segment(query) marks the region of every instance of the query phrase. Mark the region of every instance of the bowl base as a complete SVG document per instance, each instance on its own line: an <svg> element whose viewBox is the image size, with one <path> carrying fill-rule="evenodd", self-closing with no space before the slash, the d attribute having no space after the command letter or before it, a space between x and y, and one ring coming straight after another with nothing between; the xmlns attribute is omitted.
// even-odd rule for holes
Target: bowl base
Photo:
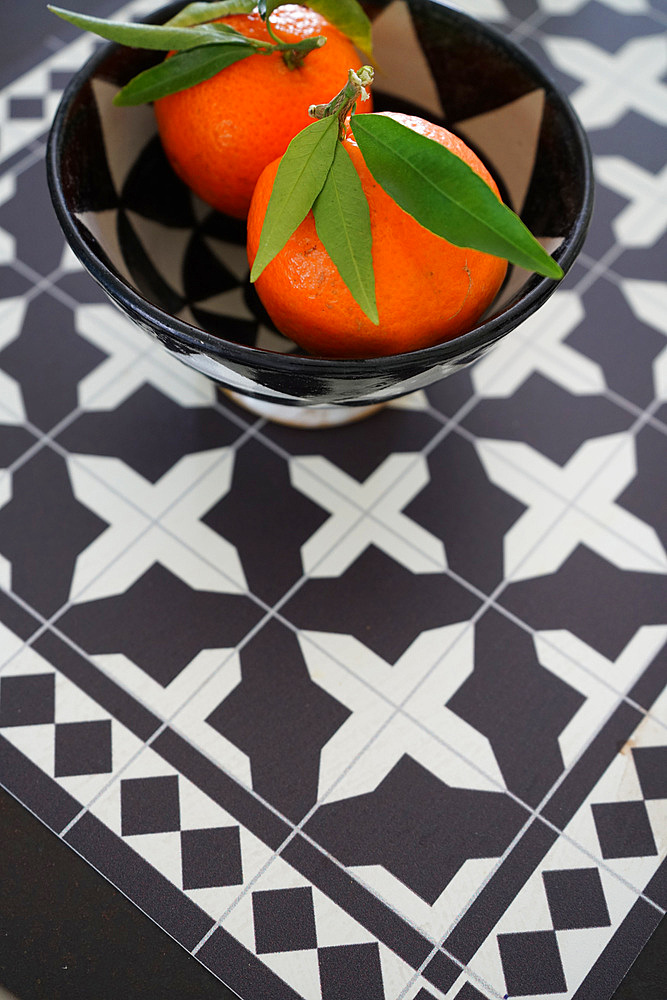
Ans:
<svg viewBox="0 0 667 1000"><path fill-rule="evenodd" d="M292 406L274 403L248 396L223 387L222 392L237 405L258 416L273 422L300 429L324 429L354 423L374 414L385 407L387 403L380 403L361 406L332 405L326 406Z"/></svg>

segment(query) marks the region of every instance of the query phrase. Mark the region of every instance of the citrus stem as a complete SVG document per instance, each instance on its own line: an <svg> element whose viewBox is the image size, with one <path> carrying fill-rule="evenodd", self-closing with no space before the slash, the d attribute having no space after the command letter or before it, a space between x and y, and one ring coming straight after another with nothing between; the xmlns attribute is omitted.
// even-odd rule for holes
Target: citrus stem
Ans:
<svg viewBox="0 0 667 1000"><path fill-rule="evenodd" d="M323 46L327 40L325 36L313 36L295 43L277 42L276 49L281 52L283 59L289 69L296 69L302 64L307 54L315 49Z"/></svg>
<svg viewBox="0 0 667 1000"><path fill-rule="evenodd" d="M306 55L314 49L323 46L326 42L326 36L313 36L294 43L283 42L274 32L271 23L270 17L266 17L265 24L267 31L273 44L266 54L277 51L281 53L287 68L291 70L300 67Z"/></svg>
<svg viewBox="0 0 667 1000"><path fill-rule="evenodd" d="M339 120L339 136L342 140L345 133L347 119L359 99L368 99L368 89L373 82L374 70L370 65L364 65L356 73L353 69L349 69L348 81L338 94L328 104L311 105L307 111L312 118L321 119L331 116L337 116Z"/></svg>

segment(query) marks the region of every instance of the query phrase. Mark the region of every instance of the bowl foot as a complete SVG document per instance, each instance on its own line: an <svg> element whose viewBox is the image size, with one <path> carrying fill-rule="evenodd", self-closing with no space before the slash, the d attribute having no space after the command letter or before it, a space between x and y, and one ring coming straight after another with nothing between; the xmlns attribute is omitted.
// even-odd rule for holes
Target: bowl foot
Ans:
<svg viewBox="0 0 667 1000"><path fill-rule="evenodd" d="M254 414L270 421L296 428L307 429L322 429L339 426L359 421L383 409L386 403L381 403L362 406L333 405L329 406L293 406L278 404L244 395L224 387L221 391L236 404Z"/></svg>

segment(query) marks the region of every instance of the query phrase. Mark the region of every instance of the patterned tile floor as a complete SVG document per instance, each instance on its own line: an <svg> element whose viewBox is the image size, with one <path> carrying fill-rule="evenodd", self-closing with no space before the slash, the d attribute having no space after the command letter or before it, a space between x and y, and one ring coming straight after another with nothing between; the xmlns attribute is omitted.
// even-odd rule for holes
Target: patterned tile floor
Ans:
<svg viewBox="0 0 667 1000"><path fill-rule="evenodd" d="M476 0L465 8L521 41L569 94L591 138L599 191L590 237L574 270L544 308L478 365L351 427L310 434L264 423L233 407L207 382L147 343L114 311L67 250L49 204L43 165L46 133L65 81L91 51L91 39L63 35L0 89L0 782L244 1000L501 1000L513 997L607 1000L667 907L667 512L664 471L667 452L666 235L667 14L645 0ZM138 15L154 7L142 0L128 5Z"/></svg>

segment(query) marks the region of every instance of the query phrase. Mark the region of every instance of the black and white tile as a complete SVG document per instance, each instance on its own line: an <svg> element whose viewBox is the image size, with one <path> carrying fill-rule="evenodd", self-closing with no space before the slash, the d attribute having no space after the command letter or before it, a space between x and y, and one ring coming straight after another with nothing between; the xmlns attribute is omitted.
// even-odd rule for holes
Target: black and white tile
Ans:
<svg viewBox="0 0 667 1000"><path fill-rule="evenodd" d="M19 645L15 638L5 634L2 640L7 640L7 649L16 651L2 672L0 683L0 734L43 772L52 778L85 808L143 746L143 742L87 694L56 669L32 647Z"/></svg>
<svg viewBox="0 0 667 1000"><path fill-rule="evenodd" d="M667 814L667 526L664 501L667 428L664 136L666 45L660 12L639 0L474 0L465 10L513 33L568 91L591 137L598 183L597 208L584 254L550 302L476 365L355 425L314 433L265 424L229 403L206 378L180 365L112 308L66 248L48 205L43 168L45 137L63 85L96 44L84 36L63 46L0 91L0 782L245 1000L502 1000L506 997L605 1000L663 915ZM159 261L161 280L182 313L202 324L233 323L237 337L284 350L249 301L240 227L214 219L174 183L169 222L187 267L182 274L170 256ZM99 205L153 246L161 221L132 207L135 149L115 159ZM133 0L118 15L141 16L155 8L151 0ZM153 140L144 159L161 155Z"/></svg>
<svg viewBox="0 0 667 1000"><path fill-rule="evenodd" d="M468 966L502 992L503 986L510 996L572 996L588 973L592 957L602 952L637 900L638 885L646 886L664 859L665 783L664 727L647 717L637 728L524 887L494 930L495 941L489 938ZM653 905L656 924L662 913L659 903L645 897ZM664 716L664 707L657 712Z"/></svg>

